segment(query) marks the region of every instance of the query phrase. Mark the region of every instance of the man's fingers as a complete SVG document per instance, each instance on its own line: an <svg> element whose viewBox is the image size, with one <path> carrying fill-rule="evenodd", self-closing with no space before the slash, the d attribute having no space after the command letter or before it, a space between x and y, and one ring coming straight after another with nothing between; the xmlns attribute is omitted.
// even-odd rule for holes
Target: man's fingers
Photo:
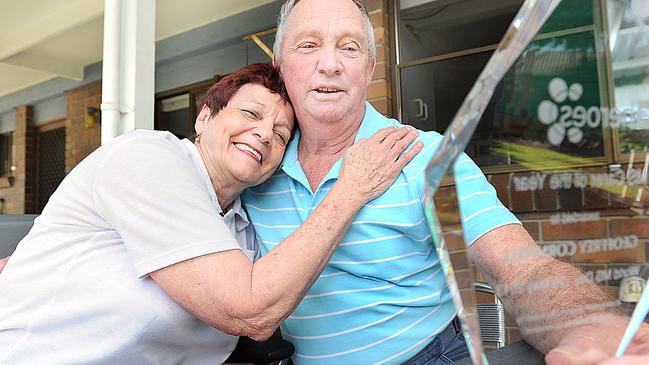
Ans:
<svg viewBox="0 0 649 365"><path fill-rule="evenodd" d="M545 356L545 360L548 365L593 365L609 357L609 354L600 348L593 346L561 346L563 347L556 348L552 350Z"/></svg>
<svg viewBox="0 0 649 365"><path fill-rule="evenodd" d="M644 365L649 364L649 355L644 355L640 356L624 356L620 358L611 358L607 360L597 364L598 365Z"/></svg>
<svg viewBox="0 0 649 365"><path fill-rule="evenodd" d="M408 133L412 130L409 128L397 128L388 135L386 137L381 143L382 146L386 146L388 148L392 148L395 144L406 136L408 135Z"/></svg>
<svg viewBox="0 0 649 365"><path fill-rule="evenodd" d="M407 151L402 154L395 162L395 166L400 170L412 160L423 148L424 144L420 141L418 141Z"/></svg>
<svg viewBox="0 0 649 365"><path fill-rule="evenodd" d="M389 152L389 156L392 160L396 160L401 153L406 150L406 149L418 136L418 132L411 130L402 137L396 141Z"/></svg>
<svg viewBox="0 0 649 365"><path fill-rule="evenodd" d="M397 130L397 128L393 126L381 129L369 138L369 140L373 140L379 142L379 143L383 141L389 135L393 132Z"/></svg>

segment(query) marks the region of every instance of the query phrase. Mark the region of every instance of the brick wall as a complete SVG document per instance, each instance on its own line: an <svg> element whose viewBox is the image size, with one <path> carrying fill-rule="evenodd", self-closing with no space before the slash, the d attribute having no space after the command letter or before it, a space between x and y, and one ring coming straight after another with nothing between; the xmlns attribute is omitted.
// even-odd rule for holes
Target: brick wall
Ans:
<svg viewBox="0 0 649 365"><path fill-rule="evenodd" d="M623 185L598 188L590 186L576 188L573 181L562 186L559 177L563 176L561 171L549 172L538 188L531 188L524 192L516 188L517 182L533 180L534 172L512 173L488 175L489 180L496 189L499 198L505 206L512 210L523 223L525 228L540 246L559 259L572 264L584 271L586 275L614 297L618 296L618 288L621 278L646 273L649 269L646 264L649 254L649 218L646 214L647 202L647 192L643 193L639 203L634 200L638 191L628 187L626 194L622 195ZM591 252L581 250L581 245L587 245L591 242L602 242L611 239L628 244L631 248L619 250ZM508 315L506 319L508 342L520 339L520 334L513 319ZM571 223L561 220L561 213L574 213L591 216L584 221ZM606 168L593 168L580 170L583 174L607 172Z"/></svg>
<svg viewBox="0 0 649 365"><path fill-rule="evenodd" d="M100 132L101 128L99 123L89 127L85 125L85 115L87 107L92 107L99 108L101 101L101 80L67 91L66 145L65 168L66 174L90 153L100 146L101 140Z"/></svg>
<svg viewBox="0 0 649 365"><path fill-rule="evenodd" d="M3 210L2 214L20 214L33 213L35 209L35 130L33 124L33 116L31 107L27 106L20 106L16 108L16 128L13 134L15 170L9 178L12 182L11 186L0 189L0 198L4 200Z"/></svg>
<svg viewBox="0 0 649 365"><path fill-rule="evenodd" d="M388 0L366 0L364 2L368 9L369 13L374 25L374 33L377 49L376 66L373 78L368 88L367 99L379 112L389 116L393 116L392 105L392 101L390 63L391 58L390 53L390 43L388 7Z"/></svg>

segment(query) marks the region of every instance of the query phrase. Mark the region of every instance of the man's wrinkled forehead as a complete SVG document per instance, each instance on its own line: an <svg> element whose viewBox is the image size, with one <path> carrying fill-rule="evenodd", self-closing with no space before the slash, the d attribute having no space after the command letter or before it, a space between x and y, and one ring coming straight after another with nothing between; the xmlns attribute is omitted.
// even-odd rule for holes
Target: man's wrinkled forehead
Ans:
<svg viewBox="0 0 649 365"><path fill-rule="evenodd" d="M369 37L366 33L365 20L361 10L350 0L325 0L328 1L335 1L346 6L350 6L354 8L353 12L344 14L332 14L323 11L322 6L318 6L319 1L315 0L303 0L295 2L295 6L292 10L287 19L286 33L288 37L286 38L297 39L311 36L322 38L333 32L338 38L347 37L364 41L367 41Z"/></svg>

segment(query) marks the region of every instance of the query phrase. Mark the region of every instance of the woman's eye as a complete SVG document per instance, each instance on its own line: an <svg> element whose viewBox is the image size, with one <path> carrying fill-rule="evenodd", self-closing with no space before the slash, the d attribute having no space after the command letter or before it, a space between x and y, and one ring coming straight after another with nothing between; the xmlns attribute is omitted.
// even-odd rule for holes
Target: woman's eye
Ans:
<svg viewBox="0 0 649 365"><path fill-rule="evenodd" d="M259 119L259 115L255 112L250 110L243 110L244 113L249 116L255 119Z"/></svg>
<svg viewBox="0 0 649 365"><path fill-rule="evenodd" d="M286 140L283 135L279 132L275 132L275 133L279 139L282 144L285 144L286 142Z"/></svg>

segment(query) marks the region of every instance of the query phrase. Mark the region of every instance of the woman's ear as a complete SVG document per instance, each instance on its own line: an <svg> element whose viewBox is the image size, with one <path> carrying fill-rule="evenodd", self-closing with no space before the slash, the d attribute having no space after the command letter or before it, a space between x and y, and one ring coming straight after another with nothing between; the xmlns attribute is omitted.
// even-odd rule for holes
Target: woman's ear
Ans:
<svg viewBox="0 0 649 365"><path fill-rule="evenodd" d="M203 106L196 119L195 124L195 130L198 135L202 134L205 124L209 121L211 114L211 110L208 106Z"/></svg>

